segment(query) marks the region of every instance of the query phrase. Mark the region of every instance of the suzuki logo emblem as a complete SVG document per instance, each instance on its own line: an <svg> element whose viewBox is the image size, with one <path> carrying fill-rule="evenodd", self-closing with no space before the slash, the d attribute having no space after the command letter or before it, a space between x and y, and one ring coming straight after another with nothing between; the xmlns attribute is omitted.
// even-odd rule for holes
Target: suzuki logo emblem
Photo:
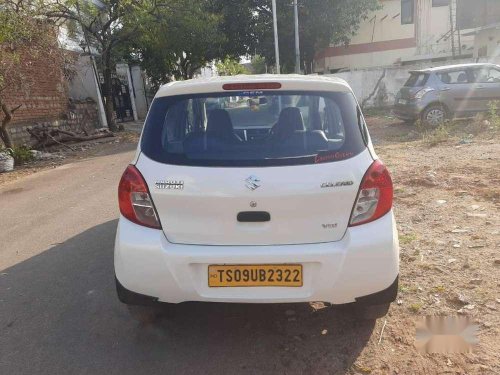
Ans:
<svg viewBox="0 0 500 375"><path fill-rule="evenodd" d="M245 184L247 188L253 191L254 190L261 186L260 181L256 176L252 175L245 179Z"/></svg>

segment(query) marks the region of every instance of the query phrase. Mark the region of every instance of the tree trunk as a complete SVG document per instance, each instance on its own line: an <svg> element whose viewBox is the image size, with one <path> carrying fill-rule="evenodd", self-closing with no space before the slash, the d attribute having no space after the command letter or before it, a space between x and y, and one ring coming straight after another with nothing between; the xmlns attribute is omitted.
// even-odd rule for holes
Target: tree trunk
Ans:
<svg viewBox="0 0 500 375"><path fill-rule="evenodd" d="M0 102L0 105L1 109L4 113L4 117L1 124L0 131L0 137L2 140L6 148L13 148L14 146L12 139L9 133L7 128L12 119L12 116L15 111L21 107L21 105L20 105L15 108L11 110L10 111L6 104Z"/></svg>
<svg viewBox="0 0 500 375"><path fill-rule="evenodd" d="M363 111L366 105L369 101L376 93L380 84L385 77L386 75L386 70L385 68L382 74L379 78L373 90L369 95L369 96L362 100L361 107L361 108Z"/></svg>
<svg viewBox="0 0 500 375"><path fill-rule="evenodd" d="M112 131L117 131L117 128L114 116L113 98L112 85L112 68L110 52L106 51L103 54L103 71L104 81L103 94L105 113L109 129Z"/></svg>
<svg viewBox="0 0 500 375"><path fill-rule="evenodd" d="M13 145L11 137L6 128L5 129L3 125L2 126L0 129L0 137L2 140L6 148L13 148Z"/></svg>

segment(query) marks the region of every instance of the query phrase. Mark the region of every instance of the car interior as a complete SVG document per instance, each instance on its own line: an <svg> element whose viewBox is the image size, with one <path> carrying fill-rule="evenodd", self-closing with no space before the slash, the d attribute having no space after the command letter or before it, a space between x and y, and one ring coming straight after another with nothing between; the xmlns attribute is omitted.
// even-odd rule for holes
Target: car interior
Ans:
<svg viewBox="0 0 500 375"><path fill-rule="evenodd" d="M318 105L309 107L307 111L307 121L304 121L303 109L296 106L288 106L281 109L277 120L270 124L263 124L234 128L232 116L240 120L245 111L255 111L255 109L240 109L204 108L198 113L206 118L206 126L202 119L196 120L184 110L175 110L175 122L171 122L164 128L172 128L172 123L176 129L164 132L164 144L167 143L169 152L181 152L190 153L211 152L215 153L220 152L252 152L277 153L289 156L309 154L339 149L344 141L344 132L341 111L333 101L319 110ZM170 116L167 114L167 123Z"/></svg>

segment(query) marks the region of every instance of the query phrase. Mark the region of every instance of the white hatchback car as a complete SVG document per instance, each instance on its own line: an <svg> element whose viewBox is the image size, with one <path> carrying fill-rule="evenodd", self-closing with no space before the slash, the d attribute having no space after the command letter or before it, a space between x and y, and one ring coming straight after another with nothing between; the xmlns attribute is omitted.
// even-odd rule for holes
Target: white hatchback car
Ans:
<svg viewBox="0 0 500 375"><path fill-rule="evenodd" d="M140 317L147 317L158 306L170 306L187 301L270 303L323 301L332 304L351 304L367 318L384 316L397 293L399 266L398 236L392 209L393 189L390 174L374 152L363 116L351 88L344 80L316 76L280 75L257 75L213 78L169 83L159 89L149 111L135 158L125 171L119 185L120 216L115 246L115 274L119 299L130 306L140 306Z"/></svg>

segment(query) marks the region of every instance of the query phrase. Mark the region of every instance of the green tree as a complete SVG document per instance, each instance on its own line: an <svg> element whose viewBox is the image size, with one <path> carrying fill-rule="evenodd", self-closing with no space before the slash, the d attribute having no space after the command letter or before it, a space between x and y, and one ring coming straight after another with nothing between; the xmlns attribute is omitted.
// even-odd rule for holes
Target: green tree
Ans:
<svg viewBox="0 0 500 375"><path fill-rule="evenodd" d="M216 67L218 74L222 76L231 76L241 74L250 74L249 70L244 66L236 59L226 57L225 59L217 62Z"/></svg>
<svg viewBox="0 0 500 375"><path fill-rule="evenodd" d="M139 23L140 27L137 38L131 40L123 51L123 55L140 64L145 70L156 87L172 79L188 79L193 77L195 73L212 61L222 60L226 58L236 58L248 52L247 42L243 41L246 32L244 27L238 26L232 17L236 16L236 11L241 12L236 3L231 7L220 6L224 1L204 0L162 0L166 2L159 6L151 14L144 14Z"/></svg>
<svg viewBox="0 0 500 375"><path fill-rule="evenodd" d="M259 55L254 55L251 60L252 72L254 74L263 74L267 72L267 69L266 62L265 58Z"/></svg>
<svg viewBox="0 0 500 375"><path fill-rule="evenodd" d="M157 2L153 0L98 0L94 1L78 0L55 0L47 3L46 15L54 19L63 20L74 22L78 25L84 39L93 52L97 52L104 80L103 91L103 103L109 128L113 131L117 130L114 115L112 87L112 73L115 69L116 63L116 52L120 45L135 37L139 29L138 21L143 13L151 12L156 6Z"/></svg>
<svg viewBox="0 0 500 375"><path fill-rule="evenodd" d="M307 73L311 73L313 60L316 53L326 47L331 43L338 45L347 44L358 29L361 21L367 18L369 12L378 9L379 5L378 0L299 0L299 32L301 52L301 68ZM289 0L277 0L277 8L280 56L280 61L283 72L290 72L294 70L295 61L293 9ZM254 0L254 12L257 16L255 29L255 33L257 41L256 52L263 56L270 64L275 64L272 14L269 0Z"/></svg>
<svg viewBox="0 0 500 375"><path fill-rule="evenodd" d="M13 148L13 143L8 131L8 127L12 120L15 112L21 107L21 103L16 103L13 94L22 94L29 98L33 81L29 75L33 73L31 68L33 61L42 60L51 68L55 75L63 73L65 64L65 55L58 45L55 25L49 22L43 15L44 5L42 1L34 0L1 0L0 5L0 106L3 116L0 127L0 137L6 147Z"/></svg>

